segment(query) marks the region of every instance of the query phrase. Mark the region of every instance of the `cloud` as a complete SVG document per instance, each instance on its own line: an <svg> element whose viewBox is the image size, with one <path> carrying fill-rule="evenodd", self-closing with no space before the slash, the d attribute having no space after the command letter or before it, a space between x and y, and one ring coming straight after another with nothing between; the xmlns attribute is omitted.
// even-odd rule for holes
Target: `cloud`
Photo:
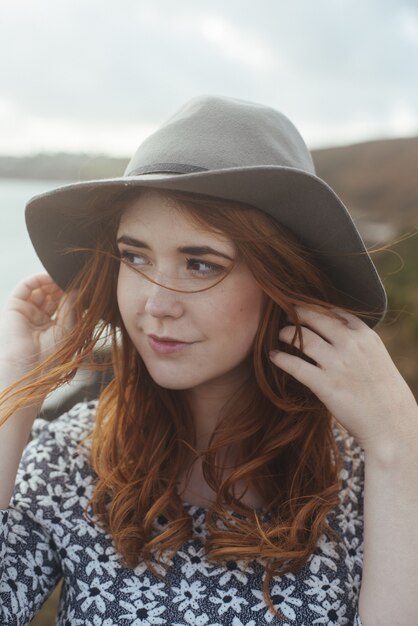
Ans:
<svg viewBox="0 0 418 626"><path fill-rule="evenodd" d="M33 150L38 145L61 145L63 149L74 150L83 145L90 150L92 145L120 154L132 144L136 146L143 133L161 123L189 98L206 92L261 102L276 107L291 117L311 143L320 144L348 141L383 133L418 132L416 113L418 109L418 4L410 0L370 0L362 3L349 0L294 0L291 4L271 0L255 3L251 0L212 0L207 2L160 0L121 0L117 5L103 0L36 0L2 0L2 30L0 37L0 134L3 138L2 153L12 148L24 151Z"/></svg>

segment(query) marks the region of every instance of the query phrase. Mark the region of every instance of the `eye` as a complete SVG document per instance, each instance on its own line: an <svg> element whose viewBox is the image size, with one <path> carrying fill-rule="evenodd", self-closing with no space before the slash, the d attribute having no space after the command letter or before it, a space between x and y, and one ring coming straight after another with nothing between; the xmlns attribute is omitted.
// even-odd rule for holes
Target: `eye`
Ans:
<svg viewBox="0 0 418 626"><path fill-rule="evenodd" d="M188 266L188 268L192 270L194 274L203 275L211 275L222 272L225 268L222 266L198 259L188 258L186 259Z"/></svg>
<svg viewBox="0 0 418 626"><path fill-rule="evenodd" d="M144 265L146 262L146 258L143 256L137 253L130 252L126 250L123 250L119 252L120 260L130 265Z"/></svg>

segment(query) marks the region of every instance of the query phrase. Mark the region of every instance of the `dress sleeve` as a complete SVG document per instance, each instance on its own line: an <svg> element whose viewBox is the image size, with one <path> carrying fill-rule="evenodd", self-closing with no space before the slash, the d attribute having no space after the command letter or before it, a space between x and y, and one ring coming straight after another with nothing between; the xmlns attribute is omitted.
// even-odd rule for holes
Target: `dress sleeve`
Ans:
<svg viewBox="0 0 418 626"><path fill-rule="evenodd" d="M55 507L54 494L65 461L63 454L64 447L57 440L56 433L52 431L50 423L38 417L34 424L31 441L24 450L18 472L14 492L8 509L0 511L0 623L9 626L26 626L37 612L56 585L61 576L60 560L51 530L55 515L59 515L59 509Z"/></svg>
<svg viewBox="0 0 418 626"><path fill-rule="evenodd" d="M363 626L358 611L358 602L362 576L363 562L364 500L364 452L354 439L336 425L334 431L342 459L340 502L337 516L338 526L342 533L342 541L344 553L344 559L347 566L349 577L347 581L348 595L351 600L354 613L353 626Z"/></svg>

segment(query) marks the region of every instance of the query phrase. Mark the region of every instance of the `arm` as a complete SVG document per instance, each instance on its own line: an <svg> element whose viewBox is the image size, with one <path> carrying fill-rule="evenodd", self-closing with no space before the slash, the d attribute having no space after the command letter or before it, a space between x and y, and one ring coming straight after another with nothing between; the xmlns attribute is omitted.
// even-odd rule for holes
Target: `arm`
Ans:
<svg viewBox="0 0 418 626"><path fill-rule="evenodd" d="M303 352L315 361L316 365L284 352L271 353L271 361L309 387L323 402L340 423L355 437L365 454L364 514L365 518L363 574L359 600L359 612L363 626L410 626L418 623L418 606L416 600L418 585L417 556L418 552L418 410L413 394L396 368L378 335L355 316L340 311L341 320L305 308L297 307L297 312L302 324ZM287 326L280 331L280 340L300 347L294 336L295 326Z"/></svg>
<svg viewBox="0 0 418 626"><path fill-rule="evenodd" d="M38 482L31 475L33 471L30 455L36 442L30 444L23 458L14 498L10 503L23 450L27 442L42 400L38 400L38 405L29 402L14 411L13 399L7 393L7 388L19 382L23 375L55 351L58 342L72 326L71 299L62 297L62 292L47 275L37 275L19 284L12 293L0 315L0 547L0 623L26 625L55 584L59 574L58 560L50 546L50 536L45 524L37 492Z"/></svg>
<svg viewBox="0 0 418 626"><path fill-rule="evenodd" d="M32 425L42 403L42 399L35 405L29 404L16 411L5 422L5 416L12 410L13 398L5 398L1 393L14 384L29 371L54 352L58 343L72 327L74 321L71 309L71 297L63 297L63 293L48 275L40 274L22 281L12 292L0 314L0 477L0 510L8 506L15 481L18 465L24 448L28 440Z"/></svg>
<svg viewBox="0 0 418 626"><path fill-rule="evenodd" d="M418 417L411 412L410 418L411 428L407 438L402 442L395 436L381 452L371 451L365 453L365 532L363 577L359 602L359 611L363 621L363 626L394 624L398 626L408 626L418 623L418 611L416 598L418 587Z"/></svg>
<svg viewBox="0 0 418 626"><path fill-rule="evenodd" d="M51 515L48 506L48 490L51 486L48 480L43 480L49 473L49 463L54 463L59 448L52 443L46 432L40 437L33 439L24 452L19 468L15 490L9 506L0 512L0 623L10 626L25 626L38 611L62 575L60 561L50 531L51 526L48 519ZM36 453L42 461L35 463Z"/></svg>

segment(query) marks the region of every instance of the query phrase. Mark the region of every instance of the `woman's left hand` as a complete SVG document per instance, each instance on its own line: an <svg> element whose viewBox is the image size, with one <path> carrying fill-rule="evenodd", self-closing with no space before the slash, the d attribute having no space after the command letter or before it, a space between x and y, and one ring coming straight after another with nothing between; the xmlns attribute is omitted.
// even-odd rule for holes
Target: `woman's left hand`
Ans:
<svg viewBox="0 0 418 626"><path fill-rule="evenodd" d="M281 351L270 353L270 358L275 365L293 376L312 391L325 405L333 415L356 439L365 450L379 450L399 440L418 435L418 408L413 394L393 362L380 337L361 320L355 316L337 309L338 314L346 321L339 320L305 307L295 307L302 325L303 343L303 353L315 361L316 366L297 356ZM291 344L296 326L286 326L279 332L279 340ZM297 338L294 345L301 349Z"/></svg>

